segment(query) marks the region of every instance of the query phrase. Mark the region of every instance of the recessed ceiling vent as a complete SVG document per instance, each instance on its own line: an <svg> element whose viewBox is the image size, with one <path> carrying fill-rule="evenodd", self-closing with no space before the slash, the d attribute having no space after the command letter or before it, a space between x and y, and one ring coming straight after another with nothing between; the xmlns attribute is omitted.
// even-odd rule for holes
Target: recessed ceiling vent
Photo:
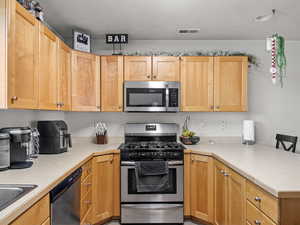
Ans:
<svg viewBox="0 0 300 225"><path fill-rule="evenodd" d="M178 33L181 34L192 34L199 33L200 29L196 28L189 28L185 29L178 29Z"/></svg>

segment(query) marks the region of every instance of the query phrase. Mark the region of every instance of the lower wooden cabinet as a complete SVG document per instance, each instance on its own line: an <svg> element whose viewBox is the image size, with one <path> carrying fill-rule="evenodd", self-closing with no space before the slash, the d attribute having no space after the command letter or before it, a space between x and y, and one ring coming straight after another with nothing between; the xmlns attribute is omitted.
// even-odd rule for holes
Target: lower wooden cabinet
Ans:
<svg viewBox="0 0 300 225"><path fill-rule="evenodd" d="M246 196L246 179L241 176L218 161L214 161L214 188L215 206L214 223L217 225L238 225L245 224L246 220L245 218Z"/></svg>
<svg viewBox="0 0 300 225"><path fill-rule="evenodd" d="M50 201L48 193L47 195L40 200L36 203L30 208L22 214L15 220L9 225L49 225L50 223L49 219L50 215Z"/></svg>
<svg viewBox="0 0 300 225"><path fill-rule="evenodd" d="M191 216L195 218L203 220L209 222L213 221L213 164L213 159L207 156L197 155L191 154L191 180L190 184L191 202Z"/></svg>
<svg viewBox="0 0 300 225"><path fill-rule="evenodd" d="M111 154L107 155L98 156L93 158L93 174L92 197L93 201L92 206L92 223L101 223L115 216L119 216L120 208L120 189L119 185L120 173L119 175L120 169L119 154Z"/></svg>

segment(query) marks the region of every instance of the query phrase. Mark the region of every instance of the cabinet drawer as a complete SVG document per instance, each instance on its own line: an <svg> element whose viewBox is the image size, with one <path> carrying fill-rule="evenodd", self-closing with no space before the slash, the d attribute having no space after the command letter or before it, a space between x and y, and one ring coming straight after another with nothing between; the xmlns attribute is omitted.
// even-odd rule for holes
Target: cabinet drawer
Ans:
<svg viewBox="0 0 300 225"><path fill-rule="evenodd" d="M44 197L36 203L24 213L9 225L36 225L43 224L43 222L45 222L49 216L50 208L50 204L49 195L47 195Z"/></svg>
<svg viewBox="0 0 300 225"><path fill-rule="evenodd" d="M85 179L84 178L82 182L81 180L81 199L83 199L87 194L89 192L92 190L92 175L88 175Z"/></svg>
<svg viewBox="0 0 300 225"><path fill-rule="evenodd" d="M277 199L260 188L252 183L248 182L247 183L247 199L252 203L259 209L276 222L278 222L279 215L279 204Z"/></svg>
<svg viewBox="0 0 300 225"><path fill-rule="evenodd" d="M91 225L92 223L91 219L92 217L91 218L92 214L92 208L88 209L88 210L86 214L83 218L80 223L80 225Z"/></svg>
<svg viewBox="0 0 300 225"><path fill-rule="evenodd" d="M265 215L251 203L252 202L247 201L247 207L246 211L247 219L248 224L253 225L276 225L274 222Z"/></svg>
<svg viewBox="0 0 300 225"><path fill-rule="evenodd" d="M82 173L81 180L83 180L89 175L92 173L92 160L90 160L82 166Z"/></svg>
<svg viewBox="0 0 300 225"><path fill-rule="evenodd" d="M91 207L92 203L92 193L91 191L81 200L80 213L80 218L82 219L86 216L87 212Z"/></svg>

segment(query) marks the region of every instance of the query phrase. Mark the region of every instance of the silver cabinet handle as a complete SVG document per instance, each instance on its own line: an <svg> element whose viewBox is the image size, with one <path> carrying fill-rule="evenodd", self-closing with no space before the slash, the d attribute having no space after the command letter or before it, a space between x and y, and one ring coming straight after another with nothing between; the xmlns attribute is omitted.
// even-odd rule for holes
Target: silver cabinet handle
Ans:
<svg viewBox="0 0 300 225"><path fill-rule="evenodd" d="M224 175L225 173L225 171L224 170L220 170L220 173Z"/></svg>
<svg viewBox="0 0 300 225"><path fill-rule="evenodd" d="M86 204L90 204L93 203L89 200L83 202Z"/></svg>
<svg viewBox="0 0 300 225"><path fill-rule="evenodd" d="M256 220L253 222L257 225L261 225L261 222L258 220Z"/></svg>
<svg viewBox="0 0 300 225"><path fill-rule="evenodd" d="M261 202L262 199L261 198L257 196L257 197L254 198L255 201L260 202Z"/></svg>
<svg viewBox="0 0 300 225"><path fill-rule="evenodd" d="M91 183L85 183L84 186L91 186L93 184Z"/></svg>
<svg viewBox="0 0 300 225"><path fill-rule="evenodd" d="M141 209L154 210L159 210L168 209L177 208L181 208L184 206L180 205L166 206L151 207L147 206L133 205L123 205L120 207L127 208Z"/></svg>
<svg viewBox="0 0 300 225"><path fill-rule="evenodd" d="M224 176L228 177L230 174L226 173L224 173Z"/></svg>

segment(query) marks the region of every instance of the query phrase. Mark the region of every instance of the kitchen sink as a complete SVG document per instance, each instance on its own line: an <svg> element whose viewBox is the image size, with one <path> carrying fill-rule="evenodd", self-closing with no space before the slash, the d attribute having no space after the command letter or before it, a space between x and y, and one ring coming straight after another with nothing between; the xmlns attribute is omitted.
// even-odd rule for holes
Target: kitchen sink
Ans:
<svg viewBox="0 0 300 225"><path fill-rule="evenodd" d="M32 190L38 186L36 185L32 185L14 184L0 184L0 211L4 209L14 202L16 201L28 193Z"/></svg>

